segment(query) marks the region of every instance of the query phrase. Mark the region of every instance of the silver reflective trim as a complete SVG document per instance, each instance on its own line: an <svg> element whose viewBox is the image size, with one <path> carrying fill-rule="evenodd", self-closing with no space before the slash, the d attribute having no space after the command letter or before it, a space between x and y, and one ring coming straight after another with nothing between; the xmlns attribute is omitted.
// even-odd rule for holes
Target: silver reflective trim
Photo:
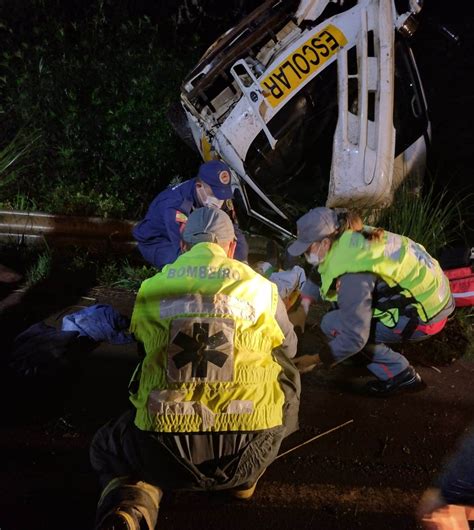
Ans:
<svg viewBox="0 0 474 530"><path fill-rule="evenodd" d="M161 401L149 400L148 404L148 408L151 413L158 415L194 415L195 413L194 406L195 402L191 401L185 402Z"/></svg>
<svg viewBox="0 0 474 530"><path fill-rule="evenodd" d="M215 415L209 408L199 402L191 401L183 401L179 402L171 401L160 401L156 396L161 393L155 391L150 393L150 396L148 402L148 408L149 412L158 416L187 415L197 415L201 418L202 422L201 428L204 430L211 428L215 422Z"/></svg>
<svg viewBox="0 0 474 530"><path fill-rule="evenodd" d="M233 400L227 405L226 413L231 414L252 414L254 411L254 405L253 401L249 400Z"/></svg>
<svg viewBox="0 0 474 530"><path fill-rule="evenodd" d="M399 261L401 256L402 244L403 243L402 239L399 235L388 232L386 232L387 236L384 252L384 256L395 261Z"/></svg>
<svg viewBox="0 0 474 530"><path fill-rule="evenodd" d="M213 296L203 296L199 294L194 294L160 300L160 319L170 318L179 315L200 314L224 316L230 316L253 322L256 322L256 312L255 308L250 302L232 297L222 294L217 294Z"/></svg>
<svg viewBox="0 0 474 530"><path fill-rule="evenodd" d="M171 390L168 389L164 390L154 390L150 392L149 397L148 404L151 411L150 406L154 403L159 403L168 401L171 402L181 402L185 399L186 395L186 391L182 390Z"/></svg>

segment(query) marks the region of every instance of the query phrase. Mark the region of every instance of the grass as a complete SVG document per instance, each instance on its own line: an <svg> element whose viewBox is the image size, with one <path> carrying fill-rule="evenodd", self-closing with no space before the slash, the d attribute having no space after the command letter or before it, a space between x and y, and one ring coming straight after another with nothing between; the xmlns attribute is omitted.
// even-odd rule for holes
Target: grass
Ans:
<svg viewBox="0 0 474 530"><path fill-rule="evenodd" d="M0 189L11 183L17 177L18 173L25 169L31 162L31 156L37 148L41 135L37 130L33 129L29 130L21 128L13 138L0 148Z"/></svg>
<svg viewBox="0 0 474 530"><path fill-rule="evenodd" d="M463 219L469 215L469 201L472 201L472 195L457 196L444 192L436 194L432 186L428 187L420 196L416 196L406 188L402 186L397 193L391 206L378 214L376 224L392 232L405 235L424 246L430 254L436 256L441 248L458 241L465 227L465 223Z"/></svg>
<svg viewBox="0 0 474 530"><path fill-rule="evenodd" d="M153 267L145 265L138 266L131 264L127 259L119 261L111 261L101 266L98 272L98 281L100 285L108 287L118 287L137 292L142 282L146 279L156 274L157 270Z"/></svg>
<svg viewBox="0 0 474 530"><path fill-rule="evenodd" d="M34 262L27 270L25 276L25 283L28 288L32 287L42 282L50 275L52 266L52 255L50 251L46 250L39 254Z"/></svg>

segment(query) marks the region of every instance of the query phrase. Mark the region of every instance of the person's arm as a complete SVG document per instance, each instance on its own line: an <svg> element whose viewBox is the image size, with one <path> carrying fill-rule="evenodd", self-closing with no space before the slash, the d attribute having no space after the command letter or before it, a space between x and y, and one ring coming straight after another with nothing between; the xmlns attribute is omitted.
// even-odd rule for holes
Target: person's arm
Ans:
<svg viewBox="0 0 474 530"><path fill-rule="evenodd" d="M375 287L377 276L370 273L349 273L340 277L339 282L337 302L341 317L338 319L339 327L335 332L335 336L329 343L335 365L335 363L361 351L368 341L373 313L372 306L372 298Z"/></svg>
<svg viewBox="0 0 474 530"><path fill-rule="evenodd" d="M248 257L249 249L247 241L244 234L241 231L237 224L234 224L234 228L235 234L237 241L237 243L234 255L234 259L236 259L239 261L247 263L248 261Z"/></svg>
<svg viewBox="0 0 474 530"><path fill-rule="evenodd" d="M306 312L307 313L310 305L320 300L321 300L320 289L318 285L309 278L307 278L302 287L301 292L301 299Z"/></svg>
<svg viewBox="0 0 474 530"><path fill-rule="evenodd" d="M474 507L474 427L471 427L469 432L462 440L457 449L448 459L437 482L442 498L449 504L469 505Z"/></svg>
<svg viewBox="0 0 474 530"><path fill-rule="evenodd" d="M278 297L278 302L276 311L275 318L285 337L284 341L279 348L284 352L287 357L291 359L295 357L297 350L297 337L295 332L293 326L289 320L287 312L284 304L280 297Z"/></svg>
<svg viewBox="0 0 474 530"><path fill-rule="evenodd" d="M166 209L163 215L166 233L169 244L166 249L163 250L167 256L161 256L161 261L168 264L174 262L181 253L181 233L185 225L184 219L186 215L172 207ZM183 222L179 221L182 217Z"/></svg>
<svg viewBox="0 0 474 530"><path fill-rule="evenodd" d="M435 485L425 490L417 509L417 514L420 519L430 516L432 513L449 504L458 505L474 506L474 425L473 425L455 450L444 463L441 473L437 479Z"/></svg>
<svg viewBox="0 0 474 530"><path fill-rule="evenodd" d="M297 346L297 338L292 325L288 318L288 316L283 302L279 296L275 317L278 324L285 336L284 342L277 348L273 349L273 356L277 363L281 366L282 370L278 378L285 396L285 403L283 411L283 423L285 427L285 437L298 429L298 416L301 388L300 375L293 361L296 354Z"/></svg>

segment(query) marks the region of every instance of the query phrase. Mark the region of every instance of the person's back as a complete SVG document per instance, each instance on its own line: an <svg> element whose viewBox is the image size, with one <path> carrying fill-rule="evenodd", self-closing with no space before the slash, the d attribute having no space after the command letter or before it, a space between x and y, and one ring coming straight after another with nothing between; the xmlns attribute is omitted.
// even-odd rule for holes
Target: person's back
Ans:
<svg viewBox="0 0 474 530"><path fill-rule="evenodd" d="M178 256L180 251L179 240L179 235L195 202L194 196L195 192L195 179L191 179L175 186L171 186L165 189L156 196L150 205L144 218L133 229L133 235L138 244L139 249L145 259L159 268L165 264L170 263Z"/></svg>
<svg viewBox="0 0 474 530"><path fill-rule="evenodd" d="M143 430L163 432L230 431L267 429L281 424L284 396L277 380L281 367L272 359L272 351L283 342L284 337L274 317L278 299L276 286L252 270L249 266L227 257L223 249L215 243L199 243L158 274L143 283L138 295L132 319L131 329L135 336L144 346L146 355L140 377L140 389L132 400L137 409L136 426ZM179 392L179 402L170 403L172 391L174 402Z"/></svg>
<svg viewBox="0 0 474 530"><path fill-rule="evenodd" d="M255 489L256 482L277 455L283 438L297 428L300 387L299 374L290 359L296 354L296 337L275 285L241 262L232 259L236 244L232 221L223 211L213 208L201 208L191 213L184 231L185 251L177 260L143 283L137 297L132 318L131 329L143 351L143 359L131 383L133 410L126 412L114 423L107 424L98 431L91 445L91 461L101 480L103 490L97 513L97 530L111 530L116 527L138 530L144 523L151 530L156 523L159 503L163 491L180 489L195 490L230 490L237 498L249 498Z"/></svg>

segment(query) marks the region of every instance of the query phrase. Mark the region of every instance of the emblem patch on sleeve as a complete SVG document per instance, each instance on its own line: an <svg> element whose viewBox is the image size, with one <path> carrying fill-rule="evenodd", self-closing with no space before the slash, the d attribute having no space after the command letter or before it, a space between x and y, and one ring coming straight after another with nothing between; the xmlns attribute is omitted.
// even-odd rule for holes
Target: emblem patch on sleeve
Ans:
<svg viewBox="0 0 474 530"><path fill-rule="evenodd" d="M234 320L221 318L189 318L174 320L171 325L168 352L168 366L167 370L168 380L172 382L187 382L196 380L203 381L232 381L234 362L233 349L235 325Z"/></svg>
<svg viewBox="0 0 474 530"><path fill-rule="evenodd" d="M176 212L175 221L179 223L186 223L188 218L184 213L178 210Z"/></svg>

